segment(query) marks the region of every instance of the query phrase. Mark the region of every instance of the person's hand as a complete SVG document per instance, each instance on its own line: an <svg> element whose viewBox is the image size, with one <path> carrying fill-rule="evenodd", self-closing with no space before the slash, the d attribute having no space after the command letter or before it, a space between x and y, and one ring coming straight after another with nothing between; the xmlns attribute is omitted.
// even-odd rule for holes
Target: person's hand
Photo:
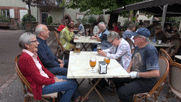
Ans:
<svg viewBox="0 0 181 102"><path fill-rule="evenodd" d="M63 63L64 63L62 60L58 59L58 62Z"/></svg>
<svg viewBox="0 0 181 102"><path fill-rule="evenodd" d="M58 82L65 81L67 80L59 79L56 77L54 78L55 82Z"/></svg>
<svg viewBox="0 0 181 102"><path fill-rule="evenodd" d="M107 56L107 52L106 54L103 50L99 50L98 53L98 54L103 56Z"/></svg>
<svg viewBox="0 0 181 102"><path fill-rule="evenodd" d="M64 67L64 63L60 63L62 64L59 64L62 69Z"/></svg>
<svg viewBox="0 0 181 102"><path fill-rule="evenodd" d="M137 78L139 78L139 73L135 71L130 72L129 74L132 79Z"/></svg>

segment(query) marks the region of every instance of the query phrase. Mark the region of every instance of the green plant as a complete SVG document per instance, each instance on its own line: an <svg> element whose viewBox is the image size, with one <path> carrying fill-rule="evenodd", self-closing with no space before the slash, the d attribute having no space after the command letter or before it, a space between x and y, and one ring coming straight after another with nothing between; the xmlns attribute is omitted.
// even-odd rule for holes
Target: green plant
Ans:
<svg viewBox="0 0 181 102"><path fill-rule="evenodd" d="M10 18L4 15L1 15L0 13L0 22L9 22L10 20Z"/></svg>
<svg viewBox="0 0 181 102"><path fill-rule="evenodd" d="M29 14L27 14L23 16L22 21L22 25L25 25L25 22L30 21ZM31 17L31 21L36 21L36 19L32 14Z"/></svg>
<svg viewBox="0 0 181 102"><path fill-rule="evenodd" d="M87 19L83 17L81 20L82 24L86 24L87 23Z"/></svg>
<svg viewBox="0 0 181 102"><path fill-rule="evenodd" d="M96 18L92 16L90 16L88 20L88 24L89 23L92 25L96 20Z"/></svg>
<svg viewBox="0 0 181 102"><path fill-rule="evenodd" d="M53 21L53 20L52 16L49 16L47 20L49 26Z"/></svg>

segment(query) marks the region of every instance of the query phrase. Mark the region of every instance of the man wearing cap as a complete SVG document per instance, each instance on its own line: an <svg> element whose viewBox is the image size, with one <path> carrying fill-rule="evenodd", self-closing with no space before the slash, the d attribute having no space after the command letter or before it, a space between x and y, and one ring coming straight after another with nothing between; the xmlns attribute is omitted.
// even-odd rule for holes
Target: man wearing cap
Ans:
<svg viewBox="0 0 181 102"><path fill-rule="evenodd" d="M136 47L134 53L133 53L131 62L127 70L127 71L130 75L130 78L120 79L112 79L115 84L117 91L118 94L121 101L122 102L133 102L133 95L137 93L141 93L148 92L153 88L157 81L156 82L156 77L158 77L160 76L158 59L159 59L158 51L157 50L154 46L149 43L150 31L146 28L141 28L137 30L135 35L133 39L134 39ZM127 83L125 86L124 83Z"/></svg>
<svg viewBox="0 0 181 102"><path fill-rule="evenodd" d="M167 41L167 37L166 36L162 30L162 26L161 25L157 25L155 28L155 40L157 41L158 40L162 40L163 43L166 43Z"/></svg>

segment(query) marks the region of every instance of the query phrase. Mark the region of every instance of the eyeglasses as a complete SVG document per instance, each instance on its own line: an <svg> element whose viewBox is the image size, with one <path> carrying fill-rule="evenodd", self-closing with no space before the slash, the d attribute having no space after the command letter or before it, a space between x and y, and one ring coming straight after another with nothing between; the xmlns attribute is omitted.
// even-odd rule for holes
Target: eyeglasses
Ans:
<svg viewBox="0 0 181 102"><path fill-rule="evenodd" d="M30 42L33 43L34 42L35 43L39 41L35 40Z"/></svg>
<svg viewBox="0 0 181 102"><path fill-rule="evenodd" d="M110 42L112 44L115 39Z"/></svg>

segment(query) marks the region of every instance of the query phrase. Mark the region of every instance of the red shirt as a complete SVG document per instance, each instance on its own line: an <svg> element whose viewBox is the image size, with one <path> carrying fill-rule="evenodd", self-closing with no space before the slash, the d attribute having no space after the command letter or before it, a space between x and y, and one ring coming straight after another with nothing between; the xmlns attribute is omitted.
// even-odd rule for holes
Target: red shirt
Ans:
<svg viewBox="0 0 181 102"><path fill-rule="evenodd" d="M47 78L41 75L39 70L34 62L32 57L26 53L22 52L21 56L20 56L18 65L20 69L20 70L24 76L30 84L35 100L41 100L42 91L42 87L43 85L47 85L55 83L54 77L56 77L44 67L38 56L37 57L37 58L39 62L42 66L42 70L50 77L48 78Z"/></svg>
<svg viewBox="0 0 181 102"><path fill-rule="evenodd" d="M62 32L60 31L66 27L64 25L60 25L58 29L59 32Z"/></svg>
<svg viewBox="0 0 181 102"><path fill-rule="evenodd" d="M116 26L115 26L112 31L119 32L119 28Z"/></svg>

